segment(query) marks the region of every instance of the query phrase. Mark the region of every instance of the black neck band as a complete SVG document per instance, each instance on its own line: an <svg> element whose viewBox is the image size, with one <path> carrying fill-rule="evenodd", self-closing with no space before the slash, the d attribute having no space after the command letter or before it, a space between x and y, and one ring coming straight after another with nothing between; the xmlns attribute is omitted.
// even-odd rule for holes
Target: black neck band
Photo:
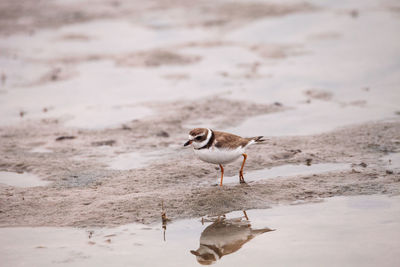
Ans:
<svg viewBox="0 0 400 267"><path fill-rule="evenodd" d="M214 251L219 257L220 259L223 255L220 250L220 248L219 250L216 246L212 245L200 244Z"/></svg>
<svg viewBox="0 0 400 267"><path fill-rule="evenodd" d="M203 147L197 148L195 149L197 150L209 148L213 143L215 138L215 136L212 130L209 131L211 131L211 135L210 139Z"/></svg>

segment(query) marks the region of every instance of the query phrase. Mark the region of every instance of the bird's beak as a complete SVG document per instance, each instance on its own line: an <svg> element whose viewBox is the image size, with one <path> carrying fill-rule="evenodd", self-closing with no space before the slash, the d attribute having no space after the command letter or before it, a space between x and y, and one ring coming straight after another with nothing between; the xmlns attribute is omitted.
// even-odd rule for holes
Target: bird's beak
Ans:
<svg viewBox="0 0 400 267"><path fill-rule="evenodd" d="M200 256L200 253L196 251L192 250L190 250L190 253L196 256Z"/></svg>
<svg viewBox="0 0 400 267"><path fill-rule="evenodd" d="M191 140L187 140L189 141L185 142L184 146L186 146L190 145L193 141Z"/></svg>

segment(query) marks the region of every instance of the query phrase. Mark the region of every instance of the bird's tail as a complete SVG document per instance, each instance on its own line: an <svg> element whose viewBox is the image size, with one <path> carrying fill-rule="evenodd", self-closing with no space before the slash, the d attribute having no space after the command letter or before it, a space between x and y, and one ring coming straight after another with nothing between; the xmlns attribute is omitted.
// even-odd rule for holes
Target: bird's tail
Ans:
<svg viewBox="0 0 400 267"><path fill-rule="evenodd" d="M255 137L247 138L245 139L249 142L246 144L246 148L247 147L253 144L262 144L266 141L268 140L266 139L264 139L263 136L259 136Z"/></svg>
<svg viewBox="0 0 400 267"><path fill-rule="evenodd" d="M255 141L253 142L257 144L258 143L263 143L268 140L263 137L265 136L256 136L258 137L254 137L251 139Z"/></svg>
<svg viewBox="0 0 400 267"><path fill-rule="evenodd" d="M267 232L274 231L275 231L275 229L265 228L263 229L253 229L251 230L252 234L256 236L257 235L259 235Z"/></svg>

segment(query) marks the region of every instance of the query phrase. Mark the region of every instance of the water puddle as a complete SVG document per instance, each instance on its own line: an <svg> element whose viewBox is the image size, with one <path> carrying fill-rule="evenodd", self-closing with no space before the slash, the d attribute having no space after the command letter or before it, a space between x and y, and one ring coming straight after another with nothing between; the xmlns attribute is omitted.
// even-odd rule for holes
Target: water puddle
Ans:
<svg viewBox="0 0 400 267"><path fill-rule="evenodd" d="M28 152L35 153L52 153L53 151L45 147L36 147L32 149Z"/></svg>
<svg viewBox="0 0 400 267"><path fill-rule="evenodd" d="M382 159L388 168L399 169L400 169L400 153L391 153L386 156L382 157Z"/></svg>
<svg viewBox="0 0 400 267"><path fill-rule="evenodd" d="M51 182L42 180L37 176L33 174L29 173L18 173L12 172L0 171L0 182L1 184L5 184L10 186L21 187L26 187L45 186L47 185Z"/></svg>
<svg viewBox="0 0 400 267"><path fill-rule="evenodd" d="M326 103L321 102L317 103L299 105L294 109L282 112L256 116L247 119L240 125L226 129L226 131L235 133L244 136L262 135L271 136L287 136L310 135L319 134L331 131L335 129L349 125L387 118L394 117L389 114L394 112L373 107L369 108L362 108L355 106L342 107L335 103Z"/></svg>
<svg viewBox="0 0 400 267"><path fill-rule="evenodd" d="M286 165L275 167L269 169L265 169L248 172L244 172L245 182L251 182L260 181L266 179L274 178L279 177L286 177L295 176L316 174L333 171L348 170L352 167L347 163L319 163L321 164L305 165ZM223 178L224 184L229 183L238 183L239 180L237 175Z"/></svg>
<svg viewBox="0 0 400 267"><path fill-rule="evenodd" d="M127 153L121 154L115 157L109 164L109 169L120 170L127 170L139 168L143 167L147 165L148 165L151 160L150 158L145 156L144 154L136 152L130 152L132 153Z"/></svg>
<svg viewBox="0 0 400 267"><path fill-rule="evenodd" d="M154 162L159 162L163 159L171 157L175 157L177 153L189 153L189 151L182 152L182 147L174 144L167 148L155 151L149 152L133 152L120 154L112 158L112 160L106 163L109 165L108 169L121 170L127 170L145 167Z"/></svg>
<svg viewBox="0 0 400 267"><path fill-rule="evenodd" d="M153 114L152 110L148 108L140 106L127 106L111 107L106 105L102 106L99 105L94 107L76 108L76 110L70 109L65 112L74 112L75 116L70 119L66 120L65 125L69 127L83 128L90 129L99 129L111 127L116 127L121 125L125 122L136 119L139 119Z"/></svg>
<svg viewBox="0 0 400 267"><path fill-rule="evenodd" d="M319 203L287 206L278 206L271 209L261 210L236 211L222 216L182 220L162 225L147 226L139 224L131 224L113 228L92 228L86 229L47 227L36 227L0 228L0 257L6 266L46 266L99 266L109 264L113 266L195 266L216 263L220 266L377 266L397 266L400 246L400 197L375 196L335 197Z"/></svg>

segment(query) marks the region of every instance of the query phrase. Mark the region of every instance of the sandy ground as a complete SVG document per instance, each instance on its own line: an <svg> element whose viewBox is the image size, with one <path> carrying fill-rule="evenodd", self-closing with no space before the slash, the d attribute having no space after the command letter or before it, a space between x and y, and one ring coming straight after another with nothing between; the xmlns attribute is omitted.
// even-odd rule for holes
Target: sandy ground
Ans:
<svg viewBox="0 0 400 267"><path fill-rule="evenodd" d="M220 83L229 87L239 84L239 96L247 95L243 84L269 79L272 75L259 70L266 66L280 66L275 61L312 53L297 43L273 44L253 44L248 42L222 41L217 38L198 41L185 41L131 51L119 46L121 53L112 53L113 47L101 52L96 48L78 53L47 50L37 55L31 51L18 50L11 45L22 36L32 36L33 40L41 39L36 34L68 26L74 27L100 19L117 20L127 19L152 29L171 27L166 21L173 21L173 28L194 31L218 28L221 32L234 30L258 20L300 14L316 14L325 8L310 3L264 3L197 1L195 6L191 1L135 1L131 3L115 1L91 1L85 5L72 1L64 4L44 1L34 5L29 1L1 1L0 35L7 39L3 44L1 92L5 122L0 125L0 171L29 172L51 182L48 186L25 188L0 185L0 226L112 226L135 222L150 223L160 220L162 202L170 219L184 218L226 213L235 210L266 208L276 204L313 201L332 196L370 194L400 195L400 170L390 165L383 157L400 151L400 122L397 107L392 103L385 106L385 112L370 121L369 113L357 123L357 118L345 127L337 127L324 133L269 137L267 132L253 134L265 134L269 139L266 144L251 147L245 172L290 164L343 163L353 164L350 170L308 175L268 179L243 185L226 185L221 188L214 185L220 170L195 158L191 150L182 147L192 126L206 123L219 130L239 127L248 119L266 115L283 114L297 109L293 105L281 103L279 97L270 97L262 102L253 95L253 100L232 98L229 90L208 89L204 77L191 92L196 99L172 97L174 93L181 94L179 85L187 81L195 83L197 78L184 70L205 60L202 56L195 53L196 49L228 47L245 50L258 58L244 64L235 64L235 71L216 70L219 79L227 79ZM153 98L143 97L140 106L152 111L134 119L129 119L113 127L73 128L65 124L70 117L51 112L58 109L58 104L34 106L37 89L49 96L57 85L79 76L80 67L86 64L100 64L104 61L113 62L113 68L138 68L145 73L157 73L169 86L170 93ZM361 114L375 110L358 95L365 94L371 89L363 87L354 99L340 102L332 91L316 88L301 89L302 105L317 103L333 105L340 111L348 107L360 109ZM111 169L110 162L127 153L147 155L148 161L140 164L133 160L131 168ZM96 39L88 34L62 32L56 39L71 42L90 42ZM394 93L399 71L395 70L383 87ZM106 101L94 89L86 95L89 105ZM341 35L328 30L312 38L320 40L336 40ZM398 20L398 9L389 2L379 5L381 11L390 13ZM342 8L338 14L352 20L360 15L357 10ZM20 69L28 75L19 74L19 67L8 62L14 57L18 59L32 72ZM226 175L236 175L240 165L239 161L226 166ZM19 97L18 93L32 95L32 100ZM163 67L180 68L175 71L164 71ZM129 103L124 103L111 108L129 107ZM76 108L77 118L85 113ZM91 116L82 123L90 123ZM183 53L179 49L193 51Z"/></svg>
<svg viewBox="0 0 400 267"><path fill-rule="evenodd" d="M3 170L20 172L29 171L54 182L49 186L24 189L5 186L1 186L1 225L51 225L74 226L117 225L136 221L150 223L160 219L162 201L171 219L223 213L233 210L257 208L265 208L277 203L290 203L297 200L309 200L340 195L377 194L400 194L400 170L393 170L381 157L391 152L398 152L400 141L400 123L372 123L355 126L316 136L271 138L267 144L251 147L246 171L287 164L304 164L311 159L313 163L330 162L353 163L353 170L298 177L276 178L246 185L226 185L221 188L214 186L218 172L215 167L197 160L189 149L180 146L185 139L187 129L181 127L185 110L184 104L182 109L176 108L177 115L164 118L129 123L124 128L99 131L67 130L46 122L2 129L1 144L2 154L6 156L1 160L0 165ZM130 170L109 170L102 159L111 158L116 154L133 151L141 153L166 150L170 147L171 152L167 156L144 167ZM240 161L226 166L226 175L234 175L239 168ZM33 148L44 145L53 153L40 153L28 152ZM55 141L57 137L66 135L77 137L70 140ZM112 141L112 146L98 146L98 141ZM155 124L160 128L149 127Z"/></svg>

